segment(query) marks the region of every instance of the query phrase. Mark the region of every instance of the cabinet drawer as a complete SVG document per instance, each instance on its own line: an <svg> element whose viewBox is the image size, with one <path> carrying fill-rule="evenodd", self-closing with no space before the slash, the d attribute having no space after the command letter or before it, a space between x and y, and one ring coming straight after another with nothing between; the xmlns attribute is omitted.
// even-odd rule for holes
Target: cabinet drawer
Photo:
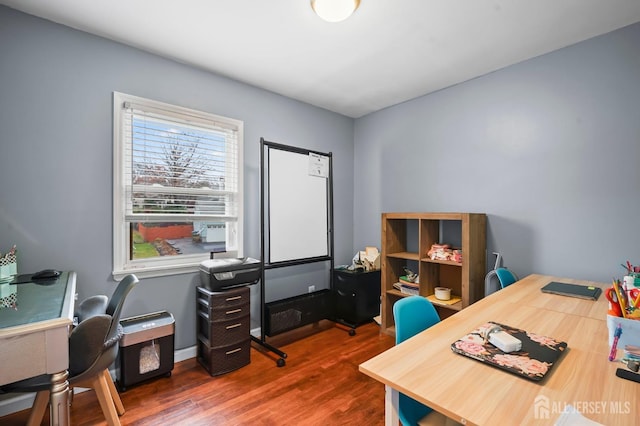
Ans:
<svg viewBox="0 0 640 426"><path fill-rule="evenodd" d="M251 346L250 339L246 339L245 341L224 347L214 348L208 347L207 342L198 338L198 350L197 359L200 364L204 366L211 376L216 376L236 370L250 363L250 352Z"/></svg>
<svg viewBox="0 0 640 426"><path fill-rule="evenodd" d="M241 305L227 306L223 306L221 307L205 303L199 298L197 309L198 314L203 313L209 317L209 321L225 321L240 318L250 314L250 305L248 302Z"/></svg>
<svg viewBox="0 0 640 426"><path fill-rule="evenodd" d="M209 308L224 308L240 306L250 303L250 291L249 287L243 287L230 290L223 292L212 292L199 286L197 289L197 301L199 305L201 304Z"/></svg>
<svg viewBox="0 0 640 426"><path fill-rule="evenodd" d="M198 332L200 336L208 340L210 347L216 347L225 346L245 340L250 337L250 316L246 315L240 318L224 321L219 321L211 322L205 313L199 311L198 316Z"/></svg>

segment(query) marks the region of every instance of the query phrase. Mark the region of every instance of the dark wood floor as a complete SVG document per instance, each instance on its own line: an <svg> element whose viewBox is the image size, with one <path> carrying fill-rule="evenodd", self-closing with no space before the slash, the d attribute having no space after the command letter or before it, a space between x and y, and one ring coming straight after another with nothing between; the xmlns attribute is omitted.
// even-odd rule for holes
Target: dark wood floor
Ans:
<svg viewBox="0 0 640 426"><path fill-rule="evenodd" d="M356 336L349 336L345 329L330 322L324 322L268 339L270 343L287 353L286 366L279 368L275 365L278 356L253 343L250 365L225 375L212 377L193 359L177 363L170 378L163 377L131 388L120 394L127 411L120 419L123 425L372 425L382 425L384 421L384 386L358 371L359 364L394 345L393 338L379 333L379 328L374 322L358 327ZM75 395L71 411L71 420L73 426L106 424L93 390ZM0 418L0 424L4 426L24 425L28 414L26 410ZM47 415L43 424L49 424Z"/></svg>

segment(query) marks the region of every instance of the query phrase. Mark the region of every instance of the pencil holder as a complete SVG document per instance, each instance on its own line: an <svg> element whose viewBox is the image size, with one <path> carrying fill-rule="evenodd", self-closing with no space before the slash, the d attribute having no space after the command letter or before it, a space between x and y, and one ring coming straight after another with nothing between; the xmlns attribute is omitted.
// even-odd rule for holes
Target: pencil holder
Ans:
<svg viewBox="0 0 640 426"><path fill-rule="evenodd" d="M619 348L624 348L625 345L631 345L640 346L640 320L628 319L615 316L607 315L608 338L609 337L608 343L610 347L613 343L615 330L619 323L621 324L622 332L621 336L619 338L617 346Z"/></svg>
<svg viewBox="0 0 640 426"><path fill-rule="evenodd" d="M15 254L11 254L4 257L0 258L0 280L5 280L11 278L17 274L17 259Z"/></svg>

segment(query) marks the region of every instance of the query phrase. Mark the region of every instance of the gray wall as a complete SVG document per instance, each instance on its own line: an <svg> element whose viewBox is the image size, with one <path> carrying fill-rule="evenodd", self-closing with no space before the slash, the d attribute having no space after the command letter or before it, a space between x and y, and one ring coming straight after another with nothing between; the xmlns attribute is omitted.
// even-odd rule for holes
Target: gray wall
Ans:
<svg viewBox="0 0 640 426"><path fill-rule="evenodd" d="M259 138L334 153L335 263L348 263L356 249L380 243L380 213L390 211L467 211L488 213L488 251L502 252L505 263L520 276L537 273L606 281L622 273L619 263L627 259L640 264L635 220L640 212L640 167L640 25L635 25L354 120L175 62L23 14L0 6L0 212L0 251L17 243L21 273L49 267L78 271L79 299L95 294L110 294L116 285L112 280L112 91L119 91L240 119L245 122L245 255L259 257ZM167 309L176 317L176 349L195 345L195 273L143 280L127 301L125 316ZM274 270L266 286L268 301L305 292L320 269L318 265L289 273Z"/></svg>
<svg viewBox="0 0 640 426"><path fill-rule="evenodd" d="M353 177L353 123L352 119L116 43L43 20L0 6L0 181L0 251L6 251L15 243L19 251L19 272L26 273L49 267L77 271L79 300L94 294L111 294L116 284L111 278L112 260L112 91L118 91L243 120L245 133L245 255L258 258L260 254L259 199L259 138L334 154L334 192L335 226L335 254L338 262L345 262L352 257ZM195 345L195 288L199 281L195 273L154 279L145 279L131 292L124 309L124 317L167 309L176 317L176 349ZM320 289L327 283L309 282L316 267L287 274L287 281L276 278L267 281L267 300L306 293L309 283ZM254 315L260 310L255 286L252 306Z"/></svg>
<svg viewBox="0 0 640 426"><path fill-rule="evenodd" d="M640 209L640 24L636 24L402 104L369 115L356 121L355 139L354 245L380 244L380 213L394 211L455 211L484 212L488 214L488 265L493 265L492 251L501 252L505 265L521 276L538 273L609 282L613 276L622 277L623 271L619 264L627 260L640 264L638 220Z"/></svg>

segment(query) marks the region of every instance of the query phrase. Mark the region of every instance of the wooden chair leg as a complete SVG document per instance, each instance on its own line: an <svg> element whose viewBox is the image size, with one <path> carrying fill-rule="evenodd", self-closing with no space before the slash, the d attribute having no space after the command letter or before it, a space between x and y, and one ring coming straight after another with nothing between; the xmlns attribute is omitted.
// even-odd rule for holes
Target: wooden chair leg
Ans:
<svg viewBox="0 0 640 426"><path fill-rule="evenodd" d="M37 393L27 421L27 426L39 426L41 423L47 408L49 404L49 391L38 391Z"/></svg>
<svg viewBox="0 0 640 426"><path fill-rule="evenodd" d="M104 374L99 374L96 378L91 381L104 415L109 426L120 426L119 418L115 407L113 398L110 392L108 382Z"/></svg>
<svg viewBox="0 0 640 426"><path fill-rule="evenodd" d="M103 373L107 382L109 386L110 393L113 399L114 404L116 408L118 415L121 416L125 413L125 409L123 404L119 396L119 394L110 374L108 369L105 369Z"/></svg>

